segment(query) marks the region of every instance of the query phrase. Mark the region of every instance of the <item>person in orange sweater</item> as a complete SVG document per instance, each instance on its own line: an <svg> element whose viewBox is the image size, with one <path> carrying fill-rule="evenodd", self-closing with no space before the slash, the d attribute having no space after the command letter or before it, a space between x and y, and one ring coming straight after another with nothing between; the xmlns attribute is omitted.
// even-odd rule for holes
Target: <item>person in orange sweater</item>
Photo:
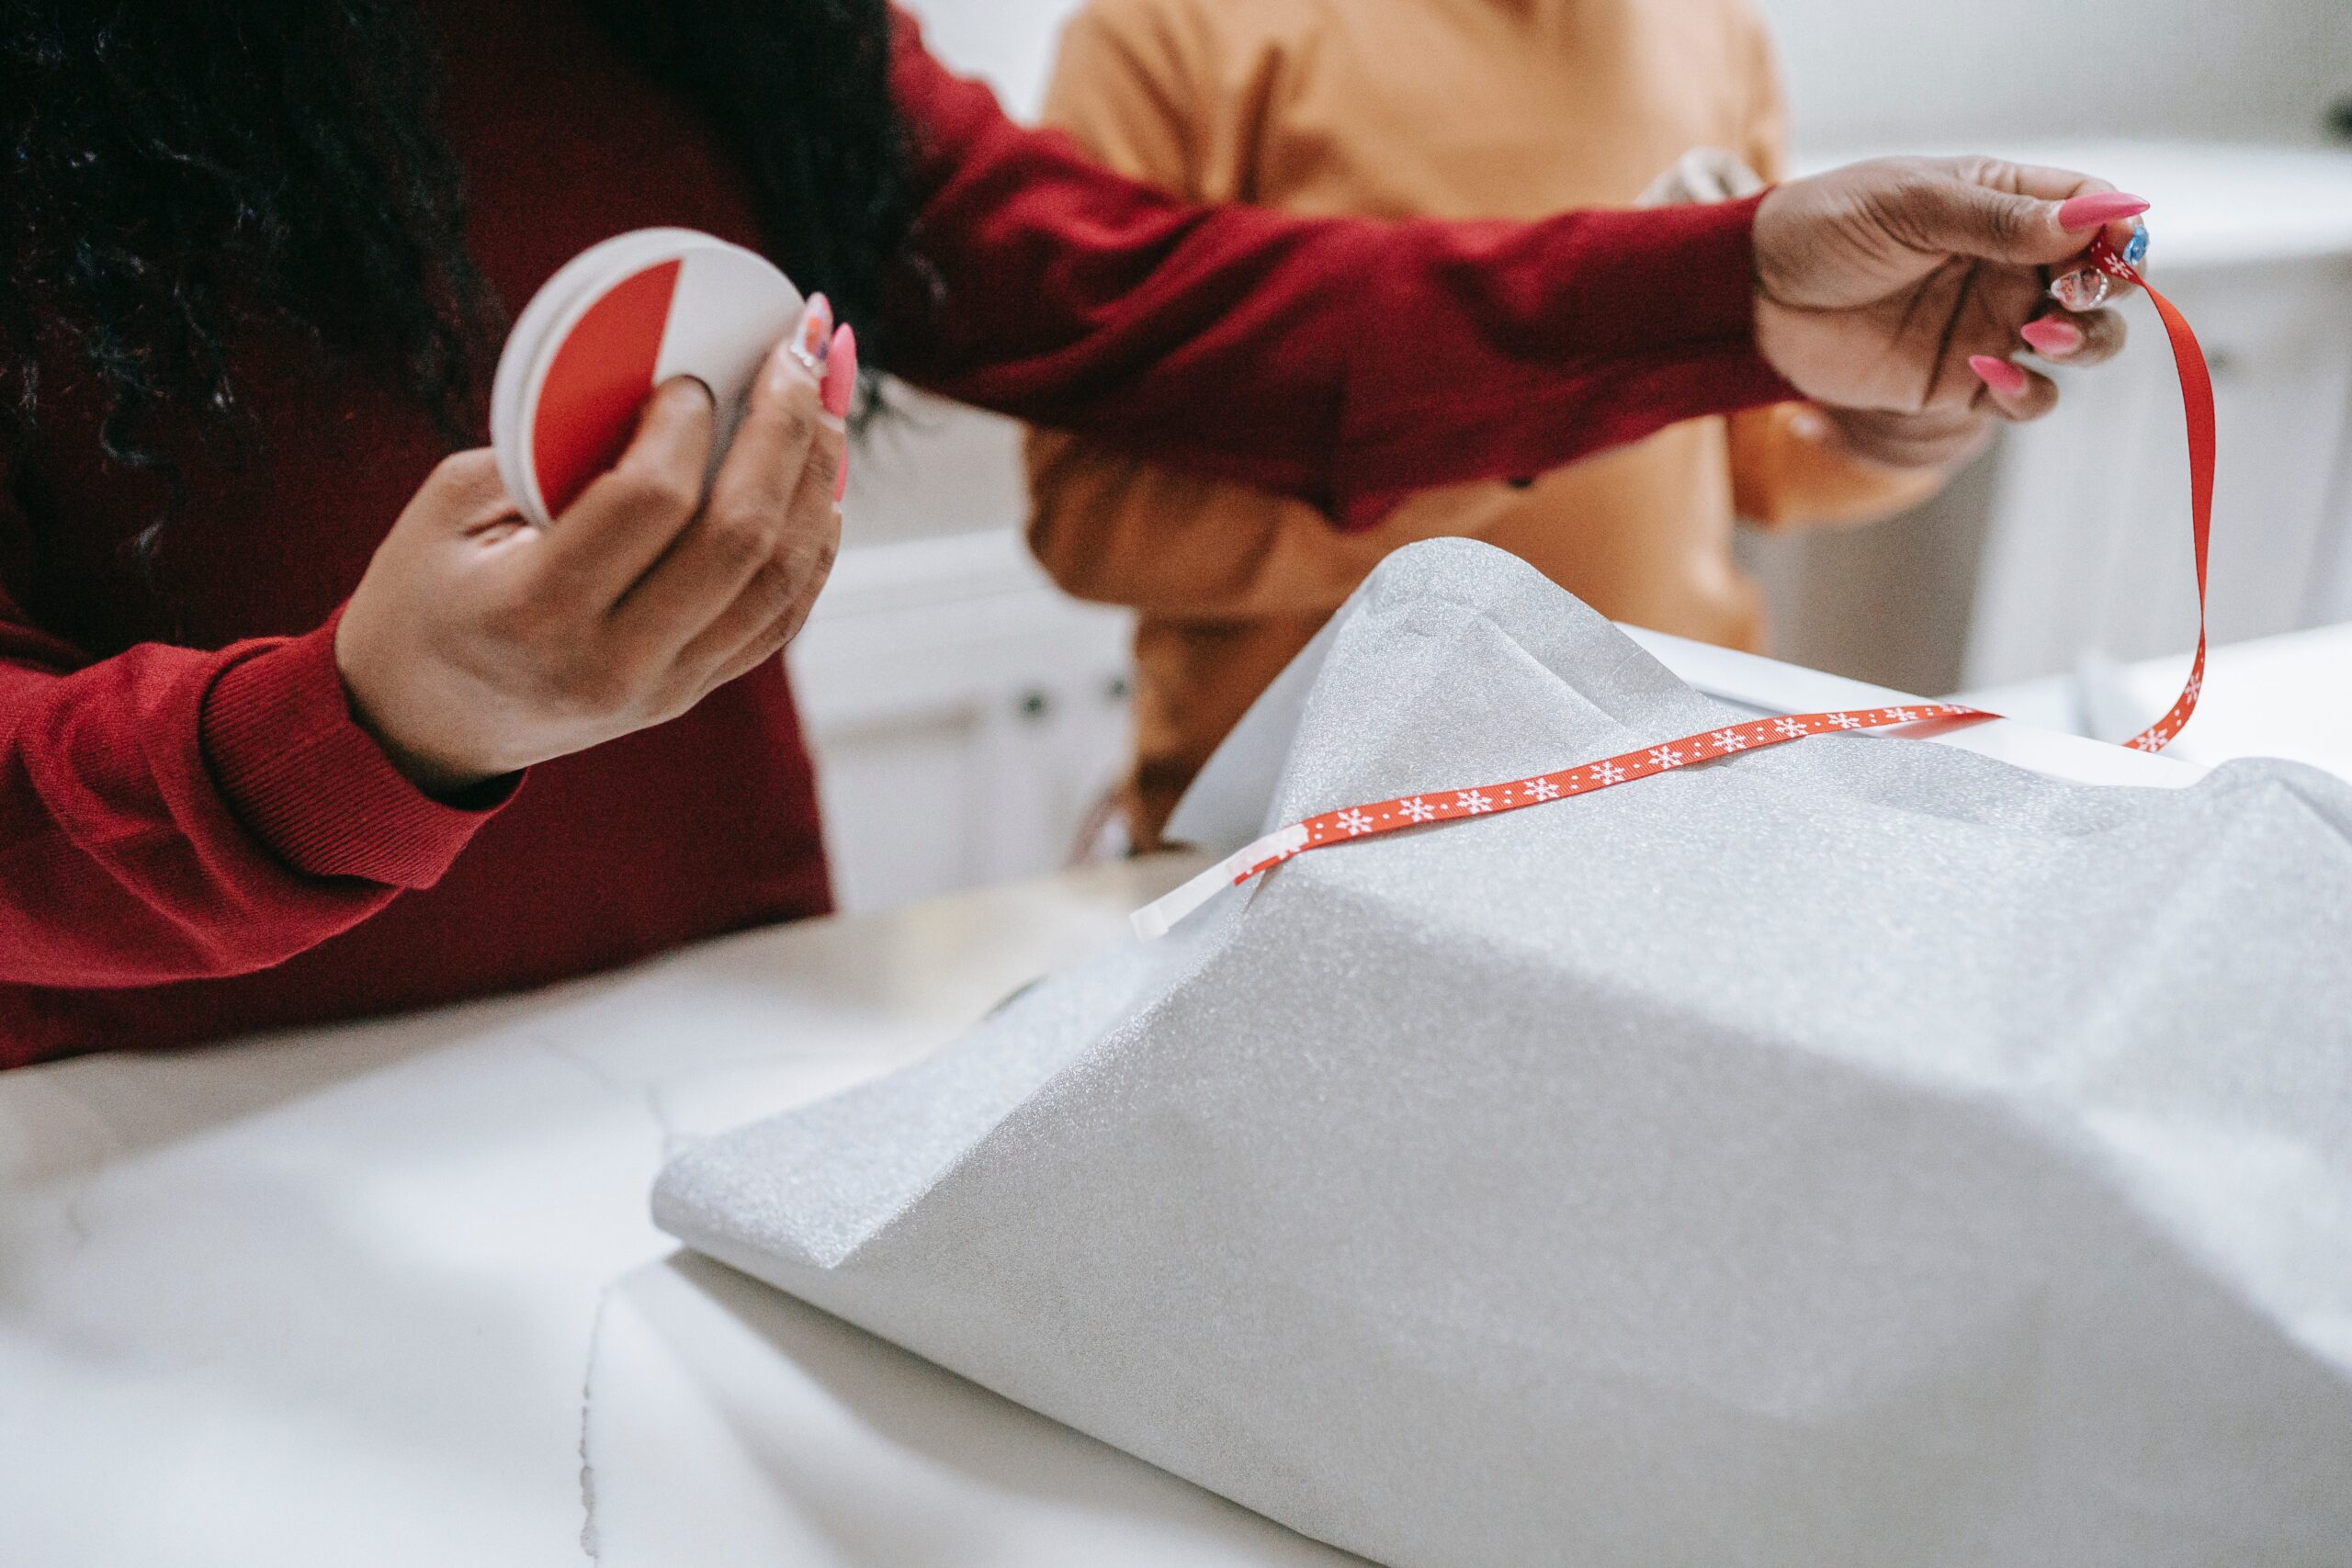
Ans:
<svg viewBox="0 0 2352 1568"><path fill-rule="evenodd" d="M1783 171L1787 121L1769 36L1746 0L1093 0L1069 23L1044 117L1111 168L1201 201L1251 203L1309 215L1523 219L1561 209L1738 197ZM1612 618L1730 646L1756 649L1765 637L1758 591L1732 559L1735 517L1765 525L1875 520L1925 499L1983 441L1984 419L1972 414L1925 430L1789 404L1675 425L1637 445L1542 476L1429 491L1362 533L1338 533L1308 504L1121 455L1094 441L1040 431L1029 437L1033 549L1059 584L1078 596L1136 608L1136 769L1125 800L1133 841L1152 847L1184 788L1248 706L1380 559L1407 541L1464 534L1512 551Z"/></svg>

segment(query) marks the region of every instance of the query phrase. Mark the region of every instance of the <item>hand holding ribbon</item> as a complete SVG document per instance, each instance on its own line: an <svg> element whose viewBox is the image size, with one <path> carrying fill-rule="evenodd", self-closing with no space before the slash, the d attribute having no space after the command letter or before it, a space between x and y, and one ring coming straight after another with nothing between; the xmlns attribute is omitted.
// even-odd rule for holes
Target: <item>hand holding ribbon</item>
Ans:
<svg viewBox="0 0 2352 1568"><path fill-rule="evenodd" d="M2015 422L2040 418L2056 405L2056 384L2019 368L2015 382L1991 388L1973 367L1978 361L2006 363L2028 324L2045 312L2049 270L2077 263L2092 243L2120 250L2132 241L2132 221L2148 204L2083 175L1984 159L1883 159L1778 186L1759 203L1755 220L1755 338L1759 352L1802 395L1828 408L1928 417L1985 410ZM2113 310L2090 309L2064 318L2083 340L2067 357L2071 365L2093 364L2121 347L2123 322Z"/></svg>

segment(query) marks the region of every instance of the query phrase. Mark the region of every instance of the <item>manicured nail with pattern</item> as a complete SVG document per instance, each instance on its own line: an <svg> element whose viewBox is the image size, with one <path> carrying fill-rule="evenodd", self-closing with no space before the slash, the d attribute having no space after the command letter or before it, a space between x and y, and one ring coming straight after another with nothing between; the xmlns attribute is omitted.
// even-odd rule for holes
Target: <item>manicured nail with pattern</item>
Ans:
<svg viewBox="0 0 2352 1568"><path fill-rule="evenodd" d="M2136 216L2148 210L2151 204L2143 198L2123 192L2102 192L2084 195L2069 199L2059 207L2057 219L2062 227L2070 230L2083 230Z"/></svg>
<svg viewBox="0 0 2352 1568"><path fill-rule="evenodd" d="M2053 280L2048 290L2050 296L2069 310L2080 312L2096 309L2109 298L2112 288L2109 274L2098 267L2082 267L2067 273Z"/></svg>
<svg viewBox="0 0 2352 1568"><path fill-rule="evenodd" d="M820 384L825 378L834 332L833 313L828 297L819 292L808 300L801 321L791 341L790 353Z"/></svg>
<svg viewBox="0 0 2352 1568"><path fill-rule="evenodd" d="M2029 378L2025 371L2005 359L1982 355L1971 356L1969 366L1995 392L2006 396L2014 397L2025 391L2029 384Z"/></svg>
<svg viewBox="0 0 2352 1568"><path fill-rule="evenodd" d="M2020 335L2035 351L2047 357L2057 358L2074 353L2082 346L2084 336L2080 329L2071 322L2054 318L2043 318L2027 323L2020 331Z"/></svg>

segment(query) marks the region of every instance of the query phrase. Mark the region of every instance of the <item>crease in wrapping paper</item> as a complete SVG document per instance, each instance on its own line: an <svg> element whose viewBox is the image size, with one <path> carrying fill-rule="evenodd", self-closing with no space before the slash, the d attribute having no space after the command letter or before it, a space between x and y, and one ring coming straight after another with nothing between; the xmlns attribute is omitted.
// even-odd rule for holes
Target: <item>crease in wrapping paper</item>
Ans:
<svg viewBox="0 0 2352 1568"><path fill-rule="evenodd" d="M692 1149L662 1176L655 1216L684 1242L1023 1403L1306 1533L1398 1568L1658 1562L2342 1566L2352 1554L2352 788L2294 763L2230 763L2184 789L2102 787L2050 778L1951 748L1828 737L1576 803L1335 847L1288 863L1156 944L1123 943L1037 985L924 1065ZM1244 834L1464 764L1498 778L1742 716L1686 687L1599 616L1499 551L1449 539L1399 551L1341 613L1295 688L1295 732Z"/></svg>

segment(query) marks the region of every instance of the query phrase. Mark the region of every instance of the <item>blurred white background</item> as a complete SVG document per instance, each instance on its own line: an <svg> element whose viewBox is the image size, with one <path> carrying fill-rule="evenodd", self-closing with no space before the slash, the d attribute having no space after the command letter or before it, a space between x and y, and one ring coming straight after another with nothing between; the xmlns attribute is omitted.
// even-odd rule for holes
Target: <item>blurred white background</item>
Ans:
<svg viewBox="0 0 2352 1568"><path fill-rule="evenodd" d="M2352 0L1758 0L1777 30L1803 164L1891 151L1986 150L2090 168L2154 200L2154 265L2203 336L2215 363L2223 457L2213 567L2216 637L2228 641L2352 618L2352 152L2328 128L2352 103ZM919 403L859 453L842 567L793 657L821 772L840 892L853 908L1051 868L1067 857L1125 761L1125 617L1062 599L1029 564L1018 533L1025 511L1014 426L989 416ZM2139 658L2187 649L2194 634L2177 391L2155 323L2146 319L2123 364L2071 388L2060 415L2002 444L1921 513L1854 532L1747 540L1744 552L1769 589L1778 656L1927 694L2065 671L2087 657ZM910 0L941 57L992 83L1016 115L1035 113L1071 0Z"/></svg>
<svg viewBox="0 0 2352 1568"><path fill-rule="evenodd" d="M1966 5L1923 4L1917 0L1759 0L1780 38L1792 94L1799 143L1810 152L1979 139L2148 137L2313 141L2334 100L2352 91L2352 6L2344 0L1977 0Z"/></svg>
<svg viewBox="0 0 2352 1568"><path fill-rule="evenodd" d="M1964 6L1906 0L1758 0L1775 28L1792 90L1799 143L1808 152L1989 139L2138 136L2316 141L2329 104L2352 91L2352 5L2344 0L1976 0ZM942 57L992 82L1016 113L1033 112L1048 71L1056 31L1077 0L910 0Z"/></svg>

